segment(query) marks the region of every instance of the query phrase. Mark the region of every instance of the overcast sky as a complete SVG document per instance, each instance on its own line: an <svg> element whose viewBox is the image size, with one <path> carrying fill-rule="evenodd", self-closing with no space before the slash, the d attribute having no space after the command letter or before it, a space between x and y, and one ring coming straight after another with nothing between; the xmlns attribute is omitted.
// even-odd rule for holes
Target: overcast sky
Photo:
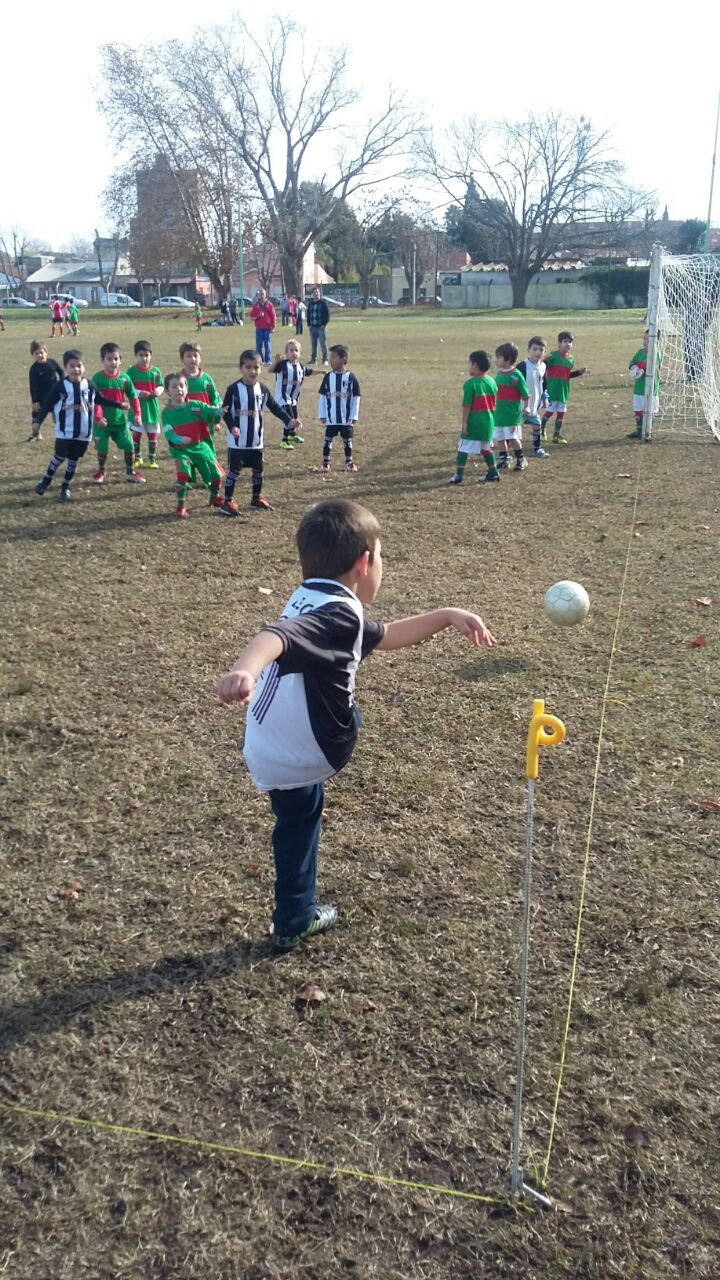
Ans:
<svg viewBox="0 0 720 1280"><path fill-rule="evenodd" d="M706 217L720 68L715 31L697 0L679 6L584 3L544 6L524 0L501 9L455 0L426 8L417 0L364 0L360 7L334 2L289 10L306 26L308 43L333 49L345 43L351 48L352 80L366 91L369 104L390 81L423 100L435 125L441 127L470 112L486 117L521 117L530 110L552 108L591 118L596 126L610 129L632 182L656 190L660 209L667 203L671 218ZM94 81L99 80L98 47L109 40L156 43L171 36L191 35L195 13L217 23L238 8L249 17L259 9L223 0L209 0L202 10L188 6L193 21L186 23L183 5L167 0L126 0L118 7L76 0L69 9L40 0L27 9L15 3L4 13L3 160L0 182L0 229L22 228L56 248L104 224L98 197L113 163L113 141L97 111ZM714 222L720 220L720 174L714 207Z"/></svg>

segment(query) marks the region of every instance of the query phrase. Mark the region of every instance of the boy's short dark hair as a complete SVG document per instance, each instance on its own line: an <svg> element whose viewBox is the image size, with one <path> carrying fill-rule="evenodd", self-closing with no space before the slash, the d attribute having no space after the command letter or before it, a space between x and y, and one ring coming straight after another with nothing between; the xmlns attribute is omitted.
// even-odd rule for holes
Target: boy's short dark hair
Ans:
<svg viewBox="0 0 720 1280"><path fill-rule="evenodd" d="M546 340L541 336L534 336L529 339L528 345L528 350L533 346L537 345L546 348L547 344Z"/></svg>
<svg viewBox="0 0 720 1280"><path fill-rule="evenodd" d="M375 516L359 503L348 499L330 499L315 504L306 511L298 528L296 538L304 578L318 577L336 578L348 572L364 552L368 551L372 563L381 528Z"/></svg>
<svg viewBox="0 0 720 1280"><path fill-rule="evenodd" d="M259 352L254 349L246 349L240 353L239 360L239 367L242 367L246 363L259 361L262 365L262 358Z"/></svg>
<svg viewBox="0 0 720 1280"><path fill-rule="evenodd" d="M495 355L506 363L510 361L513 365L517 361L518 353L518 349L516 345L510 342L505 342L496 348Z"/></svg>
<svg viewBox="0 0 720 1280"><path fill-rule="evenodd" d="M196 352L202 356L202 349L199 343L195 341L184 341L179 348L179 354L181 358L188 352Z"/></svg>
<svg viewBox="0 0 720 1280"><path fill-rule="evenodd" d="M31 341L30 348L30 353L35 354L39 350L47 350L47 345L43 341L35 339Z"/></svg>
<svg viewBox="0 0 720 1280"><path fill-rule="evenodd" d="M343 360L347 361L349 357L349 350L347 346L343 344L336 344L329 347L330 353L334 354Z"/></svg>
<svg viewBox="0 0 720 1280"><path fill-rule="evenodd" d="M118 352L119 354L120 350L118 343L113 342L105 342L100 349L100 358L104 359L106 355Z"/></svg>
<svg viewBox="0 0 720 1280"><path fill-rule="evenodd" d="M491 359L489 353L484 350L478 350L470 352L468 360L477 367L484 373L489 371L491 367Z"/></svg>
<svg viewBox="0 0 720 1280"><path fill-rule="evenodd" d="M135 355L146 352L152 354L152 347L148 340L138 340L134 345L133 351Z"/></svg>
<svg viewBox="0 0 720 1280"><path fill-rule="evenodd" d="M63 365L65 368L71 360L77 360L84 361L83 352L75 348L66 350L63 354Z"/></svg>
<svg viewBox="0 0 720 1280"><path fill-rule="evenodd" d="M185 373L182 371L180 372L171 372L166 374L163 381L164 390L167 392L172 381L187 377Z"/></svg>
<svg viewBox="0 0 720 1280"><path fill-rule="evenodd" d="M565 340L574 341L574 335L568 330L564 330L566 331L561 331L558 335L558 343Z"/></svg>

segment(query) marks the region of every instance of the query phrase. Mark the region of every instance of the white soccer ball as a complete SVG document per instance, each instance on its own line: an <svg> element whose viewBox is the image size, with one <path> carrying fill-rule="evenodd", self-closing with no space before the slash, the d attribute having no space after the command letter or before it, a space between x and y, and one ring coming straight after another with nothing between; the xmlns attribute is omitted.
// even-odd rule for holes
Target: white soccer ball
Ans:
<svg viewBox="0 0 720 1280"><path fill-rule="evenodd" d="M547 616L556 624L562 626L573 626L585 620L590 607L590 598L582 585L572 581L564 580L556 583L548 589L544 597L544 610Z"/></svg>

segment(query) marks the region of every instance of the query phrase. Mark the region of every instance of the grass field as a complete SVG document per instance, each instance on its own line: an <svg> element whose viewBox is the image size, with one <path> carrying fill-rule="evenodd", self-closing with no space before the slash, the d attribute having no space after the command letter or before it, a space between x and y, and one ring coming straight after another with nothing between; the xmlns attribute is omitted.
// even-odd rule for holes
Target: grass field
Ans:
<svg viewBox="0 0 720 1280"><path fill-rule="evenodd" d="M270 420L265 489L276 511L223 522L195 489L186 523L173 520L172 467L167 454L143 488L126 486L119 457L103 490L90 485L91 455L81 465L72 505L32 491L53 449L49 423L42 444L28 444L27 365L39 318L11 316L0 339L4 777L0 1099L11 1106L196 1139L506 1199L513 1091L517 959L524 820L524 744L533 695L567 722L567 743L545 755L538 789L524 1156L527 1177L538 1177L545 1162L574 945L600 720L627 549L631 552L606 710L578 969L548 1186L572 1211L555 1214L462 1198L5 1109L1 1116L0 1273L24 1280L172 1278L266 1280L463 1280L472 1277L710 1280L720 1274L718 1199L718 815L698 802L718 795L718 607L694 603L718 595L718 447L660 435L649 449L625 440L632 423L627 363L642 336L640 314L572 316L577 360L591 369L572 389L568 447L487 489L470 463L464 488L449 490L467 351L564 327L563 314L367 316L333 315L332 339L348 342L363 392L356 476L314 474L321 448L312 381L303 392L306 445L285 454ZM306 504L329 494L352 494L375 510L383 527L385 581L373 614L383 620L452 602L479 611L501 642L493 653L477 652L448 632L416 650L375 656L361 669L357 690L366 723L352 767L329 787L321 867L322 898L340 905L340 927L313 946L272 961L266 936L273 893L268 804L252 788L239 755L244 720L215 702L214 680L298 583L293 531ZM192 319L149 315L81 317L81 343L92 373L101 340L151 337L162 370L172 368ZM585 627L561 633L542 619L541 593L560 576L582 580L594 605ZM248 331L204 331L205 367L225 389ZM299 1011L294 996L303 981L317 982L328 998L315 1011Z"/></svg>

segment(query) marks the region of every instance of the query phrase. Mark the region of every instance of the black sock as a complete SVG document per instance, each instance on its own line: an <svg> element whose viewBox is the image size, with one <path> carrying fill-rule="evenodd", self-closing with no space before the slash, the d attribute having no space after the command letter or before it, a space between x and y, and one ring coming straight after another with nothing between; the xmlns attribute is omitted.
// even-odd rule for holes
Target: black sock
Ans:
<svg viewBox="0 0 720 1280"><path fill-rule="evenodd" d="M227 502L232 500L237 477L235 473L229 472L225 476L224 493L225 502Z"/></svg>
<svg viewBox="0 0 720 1280"><path fill-rule="evenodd" d="M62 465L62 459L56 455L50 460L45 474L45 478L50 482L59 466Z"/></svg>
<svg viewBox="0 0 720 1280"><path fill-rule="evenodd" d="M77 469L77 461L73 460L68 460L65 470L62 487L65 488L69 488Z"/></svg>
<svg viewBox="0 0 720 1280"><path fill-rule="evenodd" d="M541 427L533 427L533 448L536 450L541 447Z"/></svg>
<svg viewBox="0 0 720 1280"><path fill-rule="evenodd" d="M522 447L515 450L515 457L516 461L521 461L524 456Z"/></svg>
<svg viewBox="0 0 720 1280"><path fill-rule="evenodd" d="M264 470L257 470L253 469L252 474L252 499L255 500L261 496L264 474Z"/></svg>
<svg viewBox="0 0 720 1280"><path fill-rule="evenodd" d="M331 449L332 445L332 437L328 438L327 435L324 440L323 449L323 462L329 462Z"/></svg>

